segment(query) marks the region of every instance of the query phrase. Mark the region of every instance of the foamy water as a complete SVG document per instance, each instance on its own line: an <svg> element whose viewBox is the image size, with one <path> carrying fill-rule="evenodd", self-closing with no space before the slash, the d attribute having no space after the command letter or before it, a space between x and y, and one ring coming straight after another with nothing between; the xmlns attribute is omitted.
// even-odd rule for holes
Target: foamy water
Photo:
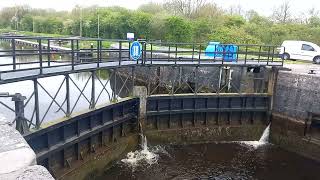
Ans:
<svg viewBox="0 0 320 180"><path fill-rule="evenodd" d="M0 122L7 122L7 120L4 116L4 115L0 113Z"/></svg>
<svg viewBox="0 0 320 180"><path fill-rule="evenodd" d="M260 141L242 141L238 142L238 143L246 145L252 147L256 149L262 146L264 146L268 144L269 144L270 127L270 123L264 131L260 139L258 140Z"/></svg>
<svg viewBox="0 0 320 180"><path fill-rule="evenodd" d="M147 141L146 136L142 136L141 149L133 152L129 152L126 157L126 158L121 160L123 163L133 168L133 169L141 163L146 163L149 165L155 164L158 162L159 156L160 153L164 154L168 154L165 150L165 149L160 146L156 146L149 148L147 144Z"/></svg>
<svg viewBox="0 0 320 180"><path fill-rule="evenodd" d="M121 162L130 167L131 167L133 171L135 168L141 164L146 164L150 165L155 164L157 163L159 158L159 154L164 154L168 156L170 156L168 152L162 147L160 146L156 146L149 148L147 142L147 137L142 135L141 142L141 149L133 152L129 152L126 157L126 158L121 160ZM268 125L266 129L264 131L259 141L245 141L225 142L226 143L236 143L251 147L255 149L266 145L269 144L270 125Z"/></svg>

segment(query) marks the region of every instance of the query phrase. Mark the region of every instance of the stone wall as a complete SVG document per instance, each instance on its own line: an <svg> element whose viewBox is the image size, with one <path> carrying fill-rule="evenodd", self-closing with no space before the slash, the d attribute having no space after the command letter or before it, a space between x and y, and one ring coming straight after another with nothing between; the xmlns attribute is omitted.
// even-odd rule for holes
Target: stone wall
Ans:
<svg viewBox="0 0 320 180"><path fill-rule="evenodd" d="M270 139L272 143L277 145L284 149L297 153L306 157L320 161L320 146L319 142L313 140L312 138L305 135L305 131L306 127L305 123L300 120L295 118L291 118L285 115L277 114L274 113L272 116L272 120L271 133Z"/></svg>
<svg viewBox="0 0 320 180"><path fill-rule="evenodd" d="M278 77L278 79L275 91L274 104L274 112L282 114L299 119L303 121L307 118L308 112L312 112L319 113L320 111L320 80L319 76L304 74L298 74L290 72L286 72L280 71Z"/></svg>
<svg viewBox="0 0 320 180"><path fill-rule="evenodd" d="M280 71L279 73L274 96L274 103L272 119L271 136L271 142L287 150L292 151L310 158L320 160L320 142L316 139L320 138L318 135L311 135L307 132L310 127L310 123L307 123L308 116L308 112L316 113L320 113L320 79L318 75L297 72L294 70L292 71Z"/></svg>

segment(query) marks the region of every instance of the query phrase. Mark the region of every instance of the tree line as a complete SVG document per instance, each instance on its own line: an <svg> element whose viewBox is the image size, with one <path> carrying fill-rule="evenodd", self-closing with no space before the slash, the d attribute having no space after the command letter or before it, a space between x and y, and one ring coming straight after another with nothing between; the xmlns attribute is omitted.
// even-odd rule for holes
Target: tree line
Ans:
<svg viewBox="0 0 320 180"><path fill-rule="evenodd" d="M296 18L292 15L291 8L289 1L285 2L278 7L274 9L273 15L269 17L263 16L253 10L244 12L240 6L233 6L226 10L219 7L215 4L204 0L166 0L163 4L152 3L144 4L136 10L130 10L120 7L100 7L96 6L88 7L75 6L71 11L57 11L50 9L35 9L28 6L19 6L3 8L0 12L0 28L5 29L36 32L88 37L98 37L110 39L125 39L127 31L135 33L136 37L152 40L159 40L173 42L199 42L218 41L224 43L247 44L266 44L279 45L284 39L305 40L320 44L320 18L317 10L313 9Z"/></svg>

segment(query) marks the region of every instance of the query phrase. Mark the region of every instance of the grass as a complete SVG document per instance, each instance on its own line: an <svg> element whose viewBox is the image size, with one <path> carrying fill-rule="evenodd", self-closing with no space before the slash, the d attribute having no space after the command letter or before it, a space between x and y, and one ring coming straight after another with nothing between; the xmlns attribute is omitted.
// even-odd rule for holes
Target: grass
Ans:
<svg viewBox="0 0 320 180"><path fill-rule="evenodd" d="M26 31L19 31L7 29L0 29L0 33L13 32L14 32L20 35L32 36L39 37L48 37L57 38L68 37L68 35L55 34L43 33L38 33ZM97 42L95 41L88 41L80 40L79 43L79 48L82 49L89 49L91 48L91 44L93 44L93 48L97 48ZM108 48L110 47L112 43L108 41L103 41L102 44L102 48ZM66 43L68 44L62 45L64 47L71 48L71 44L70 42ZM37 40L33 39L28 39L28 41L37 42ZM48 43L47 40L43 40L42 42L43 44L47 44ZM74 46L76 46L75 44Z"/></svg>
<svg viewBox="0 0 320 180"><path fill-rule="evenodd" d="M285 59L284 64L312 64L314 63L310 61L300 60L294 60L296 61L292 60L286 60Z"/></svg>
<svg viewBox="0 0 320 180"><path fill-rule="evenodd" d="M0 29L0 33L13 32L17 34L30 36L45 37L64 37L68 35L55 34L43 33L38 33L26 31L21 31L6 29Z"/></svg>

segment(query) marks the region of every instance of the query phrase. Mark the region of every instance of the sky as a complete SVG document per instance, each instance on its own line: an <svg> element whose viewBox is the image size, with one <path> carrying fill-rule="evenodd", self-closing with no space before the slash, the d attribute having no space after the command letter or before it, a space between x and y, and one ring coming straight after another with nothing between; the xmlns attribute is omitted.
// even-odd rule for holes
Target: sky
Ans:
<svg viewBox="0 0 320 180"><path fill-rule="evenodd" d="M130 9L135 9L144 3L153 2L161 3L165 0L0 0L0 8L17 5L24 5L26 4L34 8L50 8L58 10L71 10L75 5L86 6L96 5L103 6L112 6L116 5L124 7ZM281 4L285 0L206 0L209 2L214 2L220 7L225 9L229 9L233 5L240 5L243 10L249 10L253 9L262 14L266 16L271 15L274 9ZM314 8L320 11L320 5L319 0L286 0L290 1L291 9L294 14L297 15L301 14L301 12L307 12L309 9Z"/></svg>

